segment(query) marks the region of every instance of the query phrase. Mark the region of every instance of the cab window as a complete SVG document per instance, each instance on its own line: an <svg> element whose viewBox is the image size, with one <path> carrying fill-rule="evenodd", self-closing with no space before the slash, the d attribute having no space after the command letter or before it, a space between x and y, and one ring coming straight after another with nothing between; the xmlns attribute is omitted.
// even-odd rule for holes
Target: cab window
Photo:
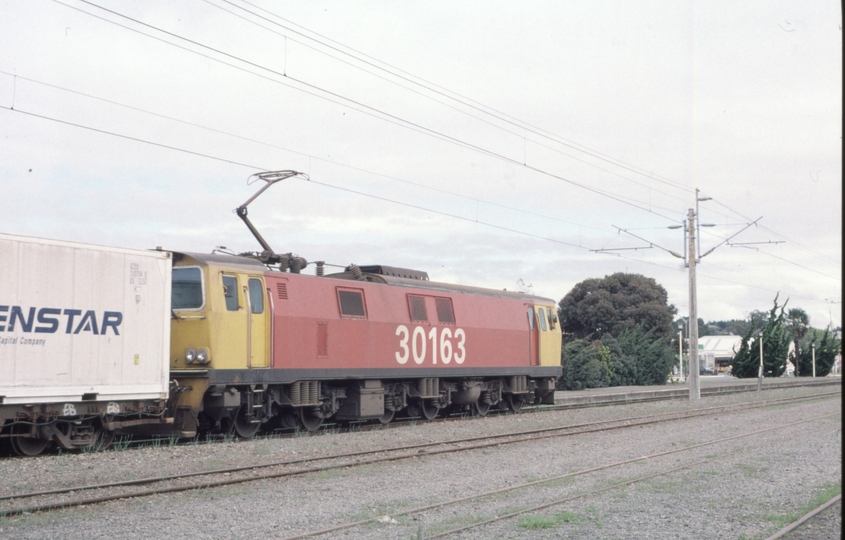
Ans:
<svg viewBox="0 0 845 540"><path fill-rule="evenodd" d="M188 310L201 309L204 304L204 291L202 277L202 270L198 267L173 267L172 272L171 309L176 310Z"/></svg>
<svg viewBox="0 0 845 540"><path fill-rule="evenodd" d="M545 312L544 308L539 308L538 311L538 320L542 331L547 331L546 315Z"/></svg>
<svg viewBox="0 0 845 540"><path fill-rule="evenodd" d="M529 328L532 332L535 328L534 319L534 312L533 307L528 307L527 310L528 319L529 323Z"/></svg>
<svg viewBox="0 0 845 540"><path fill-rule="evenodd" d="M261 314L264 310L264 295L263 286L260 279L250 278L248 281L248 287L251 310L253 314Z"/></svg>
<svg viewBox="0 0 845 540"><path fill-rule="evenodd" d="M237 283L237 276L224 275L222 279L223 281L223 288L227 311L235 311L239 310Z"/></svg>

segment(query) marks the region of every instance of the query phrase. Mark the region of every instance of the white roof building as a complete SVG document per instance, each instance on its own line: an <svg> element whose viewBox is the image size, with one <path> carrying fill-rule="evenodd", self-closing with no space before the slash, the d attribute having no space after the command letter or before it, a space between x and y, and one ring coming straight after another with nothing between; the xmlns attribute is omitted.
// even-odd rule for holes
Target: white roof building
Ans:
<svg viewBox="0 0 845 540"><path fill-rule="evenodd" d="M715 335L713 336L707 336L699 337L698 343L699 347L699 354L713 353L716 363L728 364L732 361L734 356L741 346L742 340L742 336L728 335Z"/></svg>

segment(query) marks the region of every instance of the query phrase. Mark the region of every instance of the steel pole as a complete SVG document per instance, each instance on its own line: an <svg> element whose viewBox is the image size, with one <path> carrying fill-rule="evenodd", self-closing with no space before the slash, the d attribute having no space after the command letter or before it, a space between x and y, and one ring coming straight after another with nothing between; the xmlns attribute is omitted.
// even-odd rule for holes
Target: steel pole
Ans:
<svg viewBox="0 0 845 540"><path fill-rule="evenodd" d="M812 358L813 376L815 379L816 375L816 367L815 352L815 348L814 344L811 345L812 353Z"/></svg>
<svg viewBox="0 0 845 540"><path fill-rule="evenodd" d="M688 362L689 368L690 394L690 401L700 400L699 362L698 357L698 330L696 278L696 234L695 221L696 217L694 209L690 208L688 213L689 245L689 308L690 313L689 318L689 345L690 357Z"/></svg>
<svg viewBox="0 0 845 540"><path fill-rule="evenodd" d="M759 337L760 347L760 360L758 372L758 379L757 392L760 392L762 383L763 375L763 370L764 366L763 361L763 337L762 332Z"/></svg>
<svg viewBox="0 0 845 540"><path fill-rule="evenodd" d="M682 330L679 329L679 380L684 379L683 372L683 367L682 344Z"/></svg>

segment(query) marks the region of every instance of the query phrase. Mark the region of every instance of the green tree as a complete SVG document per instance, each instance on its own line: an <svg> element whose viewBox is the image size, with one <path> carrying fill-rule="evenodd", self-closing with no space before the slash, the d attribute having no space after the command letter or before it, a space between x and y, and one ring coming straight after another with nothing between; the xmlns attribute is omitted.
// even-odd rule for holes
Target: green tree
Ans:
<svg viewBox="0 0 845 540"><path fill-rule="evenodd" d="M807 334L809 330L809 317L803 309L799 308L791 308L786 314L785 320L788 331L792 338L794 345L793 353L790 353L790 358L795 365L795 374L797 377L802 370L798 363L794 362L794 357L800 354L800 342Z"/></svg>
<svg viewBox="0 0 845 540"><path fill-rule="evenodd" d="M608 387L613 375L613 366L609 349L599 341L591 341L587 339L580 339L567 343L562 349L562 359L563 373L557 388L568 390L578 390L588 388Z"/></svg>
<svg viewBox="0 0 845 540"><path fill-rule="evenodd" d="M635 363L634 378L622 383L632 385L654 385L665 384L667 380L675 361L675 355L668 338L654 336L654 329L646 331L644 326L640 325L631 330L624 331L617 341L623 354L634 359Z"/></svg>
<svg viewBox="0 0 845 540"><path fill-rule="evenodd" d="M757 332L758 327L750 326L743 338L740 349L734 357L732 367L732 374L739 378L757 377L760 359L759 352L760 344L762 339L763 357L763 377L779 377L785 372L791 337L786 327L784 310L786 306L778 306L776 295L773 306L762 328L761 336Z"/></svg>
<svg viewBox="0 0 845 540"><path fill-rule="evenodd" d="M813 376L813 349L815 350L816 376L823 377L829 374L838 355L841 350L841 342L828 330L821 331L816 329L809 329L798 354L792 354L792 360L796 365L796 375Z"/></svg>
<svg viewBox="0 0 845 540"><path fill-rule="evenodd" d="M653 279L638 274L616 273L602 278L591 278L578 283L559 303L559 314L562 331L577 339L590 337L597 338L607 333L618 337L626 330L631 330L640 325L647 331L653 331L653 338L663 338L673 334L672 319L677 310L674 306L667 303L668 297L666 290Z"/></svg>
<svg viewBox="0 0 845 540"><path fill-rule="evenodd" d="M636 355L632 354L628 354L624 352L618 340L609 334L605 334L602 338L602 344L610 350L611 359L613 366L613 372L609 386L621 386L634 385L638 379L638 364Z"/></svg>

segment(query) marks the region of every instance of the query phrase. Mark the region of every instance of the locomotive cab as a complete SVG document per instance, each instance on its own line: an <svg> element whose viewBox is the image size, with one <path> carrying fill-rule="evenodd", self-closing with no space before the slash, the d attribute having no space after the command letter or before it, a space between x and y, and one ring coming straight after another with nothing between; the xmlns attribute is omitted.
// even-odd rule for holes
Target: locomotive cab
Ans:
<svg viewBox="0 0 845 540"><path fill-rule="evenodd" d="M174 253L171 305L171 341L170 352L171 374L182 394L175 415L175 422L185 436L191 436L199 426L196 415L202 412L204 418L218 424L222 421L234 422L242 406L241 392L233 388L212 386L209 382L209 373L215 370L235 370L268 368L270 364L271 301L266 294L264 265L254 259L216 254ZM243 429L257 428L258 423L247 413Z"/></svg>
<svg viewBox="0 0 845 540"><path fill-rule="evenodd" d="M269 347L270 313L264 280L264 266L257 261L245 258L218 255L190 254L174 254L173 280L171 306L172 313L171 330L171 368L175 370L264 368L269 366Z"/></svg>

